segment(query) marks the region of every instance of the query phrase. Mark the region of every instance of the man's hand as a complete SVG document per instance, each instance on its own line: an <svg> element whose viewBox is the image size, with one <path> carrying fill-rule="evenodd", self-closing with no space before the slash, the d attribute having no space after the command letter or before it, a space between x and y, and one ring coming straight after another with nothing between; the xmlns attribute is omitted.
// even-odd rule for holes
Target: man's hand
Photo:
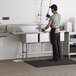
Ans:
<svg viewBox="0 0 76 76"><path fill-rule="evenodd" d="M51 18L50 14L47 13L46 16L47 18Z"/></svg>
<svg viewBox="0 0 76 76"><path fill-rule="evenodd" d="M45 32L46 28L45 30L45 27L40 30L43 32Z"/></svg>

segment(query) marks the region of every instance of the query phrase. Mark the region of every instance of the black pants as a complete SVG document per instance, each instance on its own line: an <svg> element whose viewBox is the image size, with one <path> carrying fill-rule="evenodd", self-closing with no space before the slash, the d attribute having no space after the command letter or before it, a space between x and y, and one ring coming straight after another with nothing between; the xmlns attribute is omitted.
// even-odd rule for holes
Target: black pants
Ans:
<svg viewBox="0 0 76 76"><path fill-rule="evenodd" d="M53 59L58 60L60 60L61 56L61 52L60 39L60 33L55 33L55 29L51 29L50 33L50 37L51 43L53 47Z"/></svg>

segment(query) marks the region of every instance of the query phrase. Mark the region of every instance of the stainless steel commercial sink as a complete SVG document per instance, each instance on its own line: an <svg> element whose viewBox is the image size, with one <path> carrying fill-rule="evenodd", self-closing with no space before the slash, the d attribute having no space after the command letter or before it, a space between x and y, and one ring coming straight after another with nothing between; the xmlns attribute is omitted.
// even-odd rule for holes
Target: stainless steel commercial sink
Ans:
<svg viewBox="0 0 76 76"><path fill-rule="evenodd" d="M20 35L21 39L22 42L27 43L41 42L49 42L50 41L49 38L49 32L48 31L44 32L42 32L38 29L38 25L34 26L13 26L8 28L10 33L12 34L19 35Z"/></svg>

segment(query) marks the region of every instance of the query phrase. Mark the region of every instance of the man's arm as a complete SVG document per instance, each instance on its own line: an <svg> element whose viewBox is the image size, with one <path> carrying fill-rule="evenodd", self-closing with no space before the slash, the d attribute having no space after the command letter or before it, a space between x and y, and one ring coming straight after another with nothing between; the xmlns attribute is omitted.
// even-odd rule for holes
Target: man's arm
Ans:
<svg viewBox="0 0 76 76"><path fill-rule="evenodd" d="M51 16L49 20L49 23L45 26L47 27L42 28L41 31L43 31L43 32L50 27L52 22L53 22L53 16Z"/></svg>
<svg viewBox="0 0 76 76"><path fill-rule="evenodd" d="M45 28L45 30L49 28L51 24L51 22L49 22Z"/></svg>
<svg viewBox="0 0 76 76"><path fill-rule="evenodd" d="M51 23L50 20L49 23L45 26L47 27L42 28L41 31L43 32L50 27Z"/></svg>

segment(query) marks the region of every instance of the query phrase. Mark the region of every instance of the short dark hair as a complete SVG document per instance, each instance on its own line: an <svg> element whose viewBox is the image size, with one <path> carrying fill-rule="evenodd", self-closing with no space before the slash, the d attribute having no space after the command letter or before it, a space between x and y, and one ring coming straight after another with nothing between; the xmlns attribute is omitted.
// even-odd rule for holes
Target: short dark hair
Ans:
<svg viewBox="0 0 76 76"><path fill-rule="evenodd" d="M58 8L57 5L53 4L54 5L50 6L50 8L55 10L56 12Z"/></svg>

